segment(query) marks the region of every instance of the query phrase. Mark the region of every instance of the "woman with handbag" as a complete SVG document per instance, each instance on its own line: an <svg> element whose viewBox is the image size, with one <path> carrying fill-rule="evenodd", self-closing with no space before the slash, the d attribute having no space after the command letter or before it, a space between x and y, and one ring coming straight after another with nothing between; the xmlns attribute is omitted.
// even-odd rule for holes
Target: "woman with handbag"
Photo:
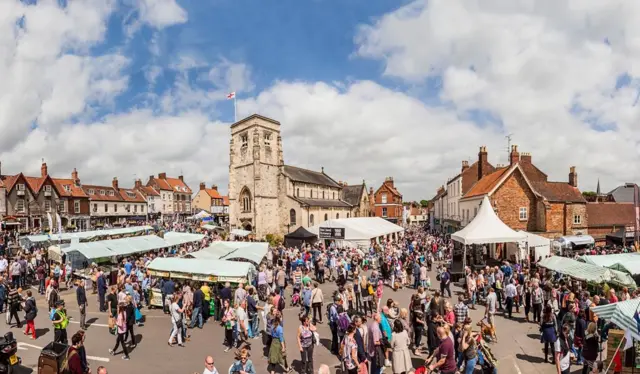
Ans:
<svg viewBox="0 0 640 374"><path fill-rule="evenodd" d="M300 318L301 324L298 329L297 338L298 346L300 350L301 354L302 369L301 374L313 374L313 352L314 348L316 327L310 323L308 315L304 315Z"/></svg>
<svg viewBox="0 0 640 374"><path fill-rule="evenodd" d="M184 326L183 317L184 309L180 308L179 302L182 297L181 292L175 292L173 295L173 299L169 309L170 311L170 316L172 324L172 329L171 334L168 341L168 345L173 348L173 339L177 337L177 341L179 346L184 347L183 340L183 332Z"/></svg>
<svg viewBox="0 0 640 374"><path fill-rule="evenodd" d="M121 358L124 360L130 360L127 348L125 343L126 327L126 309L124 304L118 305L118 309L116 321L117 333L116 345L113 349L109 349L109 353L113 356L115 356L118 348L121 344L123 350L124 356Z"/></svg>
<svg viewBox="0 0 640 374"><path fill-rule="evenodd" d="M224 325L225 329L225 334L224 345L228 347L224 351L227 352L233 348L234 339L233 338L233 333L235 326L235 318L236 320L234 309L230 307L229 299L225 299L223 302L223 314L222 321Z"/></svg>

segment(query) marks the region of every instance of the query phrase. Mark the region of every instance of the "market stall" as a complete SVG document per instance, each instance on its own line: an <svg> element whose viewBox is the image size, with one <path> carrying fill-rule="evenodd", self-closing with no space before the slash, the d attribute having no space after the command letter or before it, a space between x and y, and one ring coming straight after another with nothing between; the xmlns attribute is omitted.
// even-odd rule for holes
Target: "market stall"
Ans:
<svg viewBox="0 0 640 374"><path fill-rule="evenodd" d="M557 272L588 283L597 284L610 283L628 287L633 289L637 288L635 281L629 274L615 270L600 266L582 262L561 256L552 256L539 261L538 266Z"/></svg>
<svg viewBox="0 0 640 374"><path fill-rule="evenodd" d="M284 236L284 243L285 247L296 247L300 248L304 244L313 244L317 240L318 236L308 231L303 227L301 226L293 232L289 233Z"/></svg>
<svg viewBox="0 0 640 374"><path fill-rule="evenodd" d="M351 247L370 247L372 239L379 243L381 239L396 239L402 235L404 228L379 217L356 217L352 218L330 219L312 227L307 228L308 231L320 239L330 239L335 243L338 248ZM320 232L340 232L343 237L327 237Z"/></svg>
<svg viewBox="0 0 640 374"><path fill-rule="evenodd" d="M150 226L135 226L133 227L129 227L109 229L78 232L52 234L30 235L20 238L20 244L24 247L28 246L32 243L38 243L51 241L52 242L67 242L77 238L80 241L95 240L93 239L114 236L119 236L147 233L154 229Z"/></svg>
<svg viewBox="0 0 640 374"><path fill-rule="evenodd" d="M234 261L249 261L256 269L265 258L269 247L269 244L265 242L239 242L217 241L212 243L207 247L195 252L190 253L185 256L198 259L209 260L207 259Z"/></svg>

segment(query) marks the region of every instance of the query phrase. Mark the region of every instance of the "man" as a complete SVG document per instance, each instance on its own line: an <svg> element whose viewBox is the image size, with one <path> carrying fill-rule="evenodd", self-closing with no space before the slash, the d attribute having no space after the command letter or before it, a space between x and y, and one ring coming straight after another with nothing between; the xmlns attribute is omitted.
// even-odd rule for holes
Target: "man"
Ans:
<svg viewBox="0 0 640 374"><path fill-rule="evenodd" d="M56 304L56 309L52 320L54 327L54 341L60 343L67 344L68 340L67 337L67 333L66 329L69 322L64 309L64 302L59 300Z"/></svg>
<svg viewBox="0 0 640 374"><path fill-rule="evenodd" d="M514 304L514 300L517 294L517 290L513 279L511 279L507 282L509 282L505 288L506 304L508 318L511 319L512 317L512 311Z"/></svg>
<svg viewBox="0 0 640 374"><path fill-rule="evenodd" d="M198 328L203 329L203 324L202 311L204 300L204 294L201 289L197 289L193 294L193 308L191 318L191 322L189 328L194 329L197 322Z"/></svg>
<svg viewBox="0 0 640 374"><path fill-rule="evenodd" d="M284 296L285 285L286 275L284 270L283 270L280 266L276 275L276 281L278 288L278 292L280 296Z"/></svg>
<svg viewBox="0 0 640 374"><path fill-rule="evenodd" d="M543 308L544 298L544 294L542 290L539 286L538 280L534 280L533 285L533 289L531 295L532 305L533 317L533 321L536 322L541 323L541 315Z"/></svg>
<svg viewBox="0 0 640 374"><path fill-rule="evenodd" d="M240 349L241 342L243 341L247 342L249 329L248 323L249 323L246 311L246 300L242 300L238 305L236 312L236 319L237 323L236 326L237 330L236 347Z"/></svg>
<svg viewBox="0 0 640 374"><path fill-rule="evenodd" d="M258 311L263 309L263 307L257 306L255 295L255 288L251 287L249 290L248 295L246 299L247 311L249 322L249 336L255 339L259 339L259 320Z"/></svg>
<svg viewBox="0 0 640 374"><path fill-rule="evenodd" d="M465 296L461 295L458 298L458 302L454 307L454 311L457 323L464 324L464 322L468 316L469 313L468 310L469 309L464 302L464 297Z"/></svg>
<svg viewBox="0 0 640 374"><path fill-rule="evenodd" d="M453 374L457 371L454 345L452 339L449 339L446 332L443 327L437 327L437 334L440 341L440 346L436 349L432 355L437 361L433 364L429 365L429 370L430 372L437 368L440 368L440 374Z"/></svg>
<svg viewBox="0 0 640 374"><path fill-rule="evenodd" d="M234 306L238 306L242 300L246 299L247 293L245 289L244 290L244 285L241 281L238 285L238 287L235 291L234 296L234 301L232 305Z"/></svg>
<svg viewBox="0 0 640 374"><path fill-rule="evenodd" d="M371 363L371 374L380 374L382 369L378 364L378 359L384 356L384 349L382 332L380 328L380 316L377 312L370 321L367 327L368 331L367 353L370 359Z"/></svg>
<svg viewBox="0 0 640 374"><path fill-rule="evenodd" d="M415 289L419 289L417 288L421 285L420 278L420 265L417 259L416 260L413 265L414 288Z"/></svg>
<svg viewBox="0 0 640 374"><path fill-rule="evenodd" d="M212 356L207 356L205 360L205 367L202 374L220 374L217 370L214 365L214 361Z"/></svg>
<svg viewBox="0 0 640 374"><path fill-rule="evenodd" d="M221 289L219 293L220 303L221 307L223 305L225 300L229 301L230 306L231 305L232 293L229 282L226 282L224 288ZM218 315L217 321L222 319L223 308L222 307L217 309Z"/></svg>
<svg viewBox="0 0 640 374"><path fill-rule="evenodd" d="M99 366L97 369L97 374L108 374L107 369L103 366Z"/></svg>
<svg viewBox="0 0 640 374"><path fill-rule="evenodd" d="M4 278L0 277L0 313L4 313L5 311L5 304L7 299L8 289L6 284L4 280Z"/></svg>
<svg viewBox="0 0 640 374"><path fill-rule="evenodd" d="M339 340L338 333L338 321L339 315L342 311L342 300L338 295L334 296L333 304L329 308L329 316L328 314L329 325L332 335L331 349L331 353L337 355L338 353Z"/></svg>
<svg viewBox="0 0 640 374"><path fill-rule="evenodd" d="M444 291L446 290L448 294L448 297L451 298L451 294L450 285L451 277L448 268L444 267L440 280L440 290L443 297L444 297Z"/></svg>
<svg viewBox="0 0 640 374"><path fill-rule="evenodd" d="M36 272L36 276L39 283L39 286L38 291L40 295L44 295L45 291L45 277L46 279L44 264L40 262L37 267Z"/></svg>
<svg viewBox="0 0 640 374"><path fill-rule="evenodd" d="M165 314L170 314L170 311L166 308L166 304L165 300L168 295L173 295L175 291L175 283L173 280L169 279L163 283L161 291L162 298L163 310Z"/></svg>
<svg viewBox="0 0 640 374"><path fill-rule="evenodd" d="M86 313L87 301L85 289L84 285L84 281L81 280L77 282L76 295L77 300L79 308L80 316L80 328L84 330L88 329L86 328Z"/></svg>
<svg viewBox="0 0 640 374"><path fill-rule="evenodd" d="M202 311L203 318L203 321L205 324L210 316L210 303L212 296L212 291L207 283L205 283L207 282L203 283L200 289L202 290L204 296L203 301L204 299Z"/></svg>
<svg viewBox="0 0 640 374"><path fill-rule="evenodd" d="M8 296L7 302L10 314L9 319L7 323L10 324L14 317L16 318L18 328L22 328L22 325L18 315L18 311L20 310L21 298L20 293L16 287L10 289Z"/></svg>
<svg viewBox="0 0 640 374"><path fill-rule="evenodd" d="M108 287L107 286L106 280L100 268L99 270L98 268L97 281L98 296L99 302L100 312L104 312L107 311L107 307L105 302L105 298L107 291Z"/></svg>
<svg viewBox="0 0 640 374"><path fill-rule="evenodd" d="M486 299L485 316L492 330L492 338L495 338L497 342L497 337L496 335L494 318L497 308L497 296L494 289L490 287L489 294Z"/></svg>
<svg viewBox="0 0 640 374"><path fill-rule="evenodd" d="M11 277L13 288L17 288L21 286L20 285L21 281L20 282L21 268L20 264L18 261L14 261L11 265L10 267Z"/></svg>

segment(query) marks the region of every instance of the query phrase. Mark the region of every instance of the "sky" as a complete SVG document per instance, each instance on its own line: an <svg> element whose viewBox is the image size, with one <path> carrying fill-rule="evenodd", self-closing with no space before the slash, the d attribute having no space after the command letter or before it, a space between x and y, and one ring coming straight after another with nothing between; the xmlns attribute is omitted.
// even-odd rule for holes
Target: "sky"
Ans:
<svg viewBox="0 0 640 374"><path fill-rule="evenodd" d="M38 174L43 158L52 177L68 177L75 167L84 183L107 184L116 176L124 187L162 172L175 176L182 174L194 190L201 181L227 191L230 125L234 120L233 102L225 99L228 92L236 92L239 119L255 113L280 120L286 164L324 171L334 179L376 187L391 176L406 200L430 199L445 181L459 173L462 160L476 161L479 147L486 145L492 164L507 164L507 135L520 151L532 153L533 162L553 180L568 181L569 166L577 166L581 190L594 190L599 178L603 193L624 182L639 182L640 112L637 107L640 77L640 2L609 0L426 0L404 1L374 0L281 0L277 1L217 0L0 0L0 156L2 174Z"/></svg>

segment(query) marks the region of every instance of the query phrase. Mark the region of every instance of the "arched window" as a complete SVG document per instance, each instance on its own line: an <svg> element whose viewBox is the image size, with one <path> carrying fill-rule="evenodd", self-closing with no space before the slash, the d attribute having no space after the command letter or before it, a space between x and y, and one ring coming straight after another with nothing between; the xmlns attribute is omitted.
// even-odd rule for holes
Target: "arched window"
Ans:
<svg viewBox="0 0 640 374"><path fill-rule="evenodd" d="M300 197L300 190L298 187L296 191L296 196L299 197Z"/></svg>
<svg viewBox="0 0 640 374"><path fill-rule="evenodd" d="M324 221L327 221L328 219L328 214L325 214L324 217Z"/></svg>
<svg viewBox="0 0 640 374"><path fill-rule="evenodd" d="M310 190L310 198L313 198L313 190Z"/></svg>
<svg viewBox="0 0 640 374"><path fill-rule="evenodd" d="M291 226L296 225L296 213L294 209L291 209L290 212L290 224L293 225Z"/></svg>
<svg viewBox="0 0 640 374"><path fill-rule="evenodd" d="M339 213L336 213L336 219L339 219Z"/></svg>
<svg viewBox="0 0 640 374"><path fill-rule="evenodd" d="M251 202L251 195L248 189L245 186L241 192L239 201L240 200L242 208L242 212L251 212L252 205Z"/></svg>
<svg viewBox="0 0 640 374"><path fill-rule="evenodd" d="M313 226L314 224L314 216L312 213L309 217L310 226Z"/></svg>
<svg viewBox="0 0 640 374"><path fill-rule="evenodd" d="M322 199L325 199L325 191L322 191Z"/></svg>
<svg viewBox="0 0 640 374"><path fill-rule="evenodd" d="M347 213L347 218L350 218L350 213Z"/></svg>

